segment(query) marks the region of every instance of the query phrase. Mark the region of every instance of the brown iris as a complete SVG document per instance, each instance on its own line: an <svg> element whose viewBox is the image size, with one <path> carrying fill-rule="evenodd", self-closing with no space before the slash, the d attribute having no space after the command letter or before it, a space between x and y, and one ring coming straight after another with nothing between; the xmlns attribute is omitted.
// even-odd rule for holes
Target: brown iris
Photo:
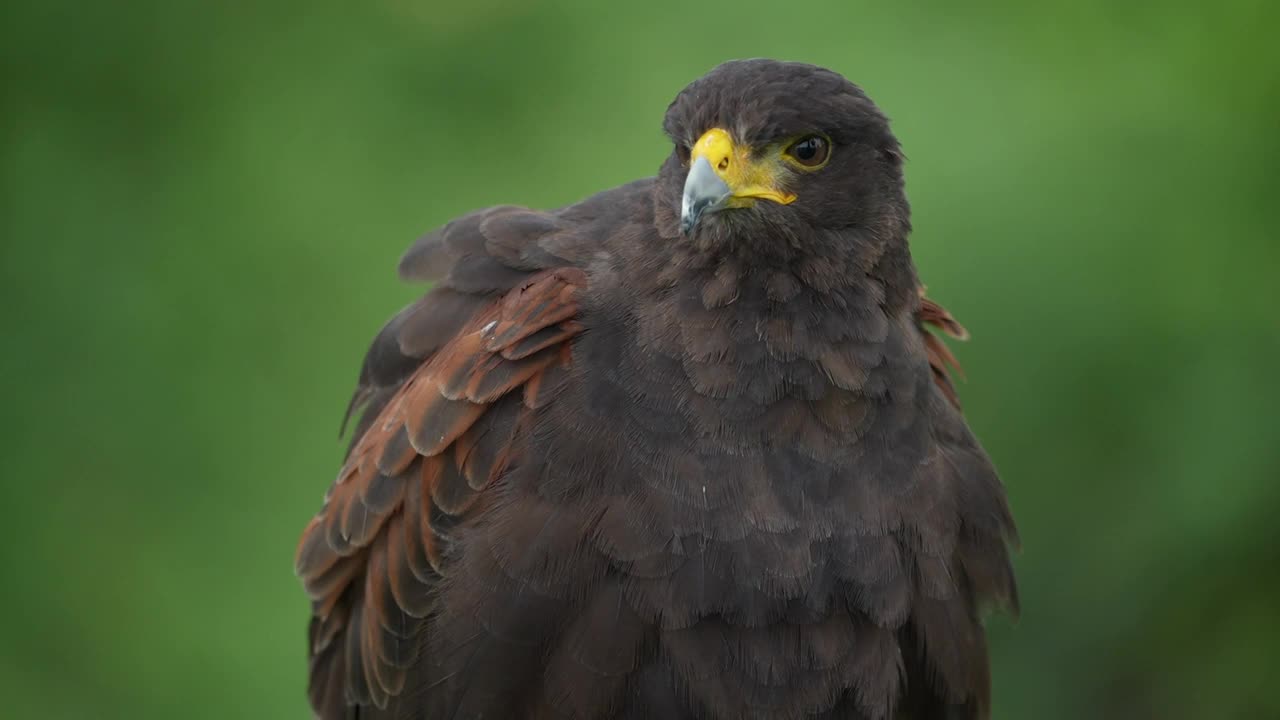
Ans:
<svg viewBox="0 0 1280 720"><path fill-rule="evenodd" d="M786 155L797 164L805 168L815 169L825 164L830 154L830 144L827 139L819 135L810 135L801 138L789 146L786 151Z"/></svg>

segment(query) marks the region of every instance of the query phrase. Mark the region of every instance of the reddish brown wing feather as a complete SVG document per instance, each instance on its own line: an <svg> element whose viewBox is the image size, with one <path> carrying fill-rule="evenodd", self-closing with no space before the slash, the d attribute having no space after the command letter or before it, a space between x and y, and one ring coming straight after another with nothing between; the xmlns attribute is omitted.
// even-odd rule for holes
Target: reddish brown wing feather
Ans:
<svg viewBox="0 0 1280 720"><path fill-rule="evenodd" d="M948 336L961 341L967 340L969 336L967 331L946 309L925 296L923 286L920 290L921 304L916 317L921 326L929 362L936 383L956 408L961 406L951 378L952 369L963 379L963 371L958 361L942 339L928 329L935 328Z"/></svg>
<svg viewBox="0 0 1280 720"><path fill-rule="evenodd" d="M405 670L415 661L419 623L432 611L432 586L444 571L450 529L470 518L483 504L484 491L518 456L517 434L523 418L550 398L569 361L569 340L581 331L576 296L587 280L581 269L559 268L532 275L501 298L484 306L403 383L354 446L319 512L302 533L295 563L313 604L311 683L312 703L325 718L351 702L383 706L404 687Z"/></svg>

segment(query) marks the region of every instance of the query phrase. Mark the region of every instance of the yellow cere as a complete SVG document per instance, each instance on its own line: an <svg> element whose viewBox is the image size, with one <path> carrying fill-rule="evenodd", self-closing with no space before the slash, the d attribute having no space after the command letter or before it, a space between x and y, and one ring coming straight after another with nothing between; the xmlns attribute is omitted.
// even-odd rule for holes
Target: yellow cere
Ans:
<svg viewBox="0 0 1280 720"><path fill-rule="evenodd" d="M713 128L702 135L691 149L691 159L705 157L732 192L732 199L726 204L731 207L750 204L752 199L765 199L784 204L792 203L797 197L778 188L779 180L788 171L782 164L781 153L776 157L769 155L759 159L752 158L750 147L736 145L728 132L719 128Z"/></svg>

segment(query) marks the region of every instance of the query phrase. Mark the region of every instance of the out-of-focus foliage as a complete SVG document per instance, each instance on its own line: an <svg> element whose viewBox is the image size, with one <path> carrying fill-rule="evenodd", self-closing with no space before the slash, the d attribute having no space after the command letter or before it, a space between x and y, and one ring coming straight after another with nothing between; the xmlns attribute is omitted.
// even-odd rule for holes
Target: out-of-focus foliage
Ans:
<svg viewBox="0 0 1280 720"><path fill-rule="evenodd" d="M1280 717L1280 546L1275 521L1280 502L1280 295L1276 200L1280 185L1280 12L1266 0L1140 2L818 3L539 3L481 0L446 6L406 0L354 3L15 0L0 8L0 197L3 414L0 714L16 718L303 718L305 599L290 570L295 540L336 470L342 447L334 435L366 343L387 316L418 292L395 281L394 260L417 234L477 206L507 202L553 207L656 170L668 148L658 128L667 102L687 82L725 58L765 55L827 64L862 84L892 117L907 152L916 259L931 292L969 326L975 340L957 349L970 377L961 390L972 423L1005 475L1022 533L1022 620L992 619L998 719Z"/></svg>

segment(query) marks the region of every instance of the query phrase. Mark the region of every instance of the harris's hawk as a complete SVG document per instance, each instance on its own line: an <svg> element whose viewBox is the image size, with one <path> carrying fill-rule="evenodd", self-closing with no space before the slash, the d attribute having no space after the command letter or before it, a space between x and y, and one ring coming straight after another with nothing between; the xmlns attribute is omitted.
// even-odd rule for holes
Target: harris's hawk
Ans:
<svg viewBox="0 0 1280 720"><path fill-rule="evenodd" d="M925 298L908 249L909 217L900 149L885 117L859 88L834 72L804 64L751 60L725 63L678 93L663 123L674 147L657 174L554 211L498 206L463 216L416 242L400 260L400 277L434 285L379 332L367 354L352 405L363 411L349 455L298 547L295 567L313 604L308 640L310 702L320 718L857 718L984 718L989 706L989 665L981 614L988 605L1017 610L1008 548L1016 533L996 471L959 412L948 371L955 359L929 328L957 337L965 332L943 308Z"/></svg>

